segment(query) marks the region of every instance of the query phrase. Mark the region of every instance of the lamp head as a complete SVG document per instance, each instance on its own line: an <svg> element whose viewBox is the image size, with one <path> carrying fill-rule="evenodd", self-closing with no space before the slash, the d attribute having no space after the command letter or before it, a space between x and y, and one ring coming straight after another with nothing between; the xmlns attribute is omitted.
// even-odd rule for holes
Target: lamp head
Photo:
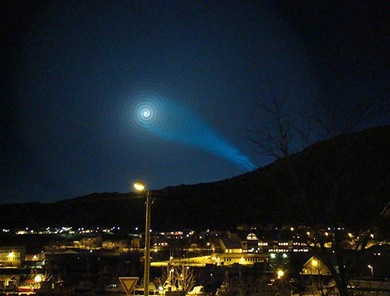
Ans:
<svg viewBox="0 0 390 296"><path fill-rule="evenodd" d="M281 279L284 275L284 271L280 269L278 270L277 271L277 275L278 279Z"/></svg>
<svg viewBox="0 0 390 296"><path fill-rule="evenodd" d="M133 185L135 190L140 191L145 191L146 186L145 185L145 184L139 181L136 181Z"/></svg>
<svg viewBox="0 0 390 296"><path fill-rule="evenodd" d="M38 275L35 276L34 281L35 283L39 283L42 282L42 276L38 274Z"/></svg>

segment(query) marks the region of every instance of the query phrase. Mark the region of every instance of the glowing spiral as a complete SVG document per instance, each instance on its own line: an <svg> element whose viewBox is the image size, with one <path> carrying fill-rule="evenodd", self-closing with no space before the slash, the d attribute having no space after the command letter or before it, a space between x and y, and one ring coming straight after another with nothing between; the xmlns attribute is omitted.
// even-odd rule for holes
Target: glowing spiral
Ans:
<svg viewBox="0 0 390 296"><path fill-rule="evenodd" d="M196 114L186 107L171 100L167 100L163 94L154 91L142 89L143 91L133 92L126 114L129 129L135 137L139 139L150 138L150 134L156 139L162 139L200 149L204 151L210 152L220 157L228 160L248 170L253 169L255 166L247 156L243 154L240 150L232 145L222 136L213 129ZM149 133L149 137L146 137L145 132Z"/></svg>
<svg viewBox="0 0 390 296"><path fill-rule="evenodd" d="M140 101L135 107L134 111L134 115L136 118L136 123L137 123L141 126L146 128L150 127L155 124L158 120L157 115L158 117L158 111L156 108L155 103L149 99L149 101Z"/></svg>
<svg viewBox="0 0 390 296"><path fill-rule="evenodd" d="M152 112L150 108L146 107L143 109L142 109L140 113L143 120L147 120L146 121L151 119L152 117Z"/></svg>
<svg viewBox="0 0 390 296"><path fill-rule="evenodd" d="M123 120L132 136L139 142L141 139L151 141L150 134L157 135L164 133L163 130L168 130L169 121L166 104L167 104L165 97L167 96L167 92L157 92L151 88L139 87L131 91L129 95L129 99L123 108L125 111Z"/></svg>

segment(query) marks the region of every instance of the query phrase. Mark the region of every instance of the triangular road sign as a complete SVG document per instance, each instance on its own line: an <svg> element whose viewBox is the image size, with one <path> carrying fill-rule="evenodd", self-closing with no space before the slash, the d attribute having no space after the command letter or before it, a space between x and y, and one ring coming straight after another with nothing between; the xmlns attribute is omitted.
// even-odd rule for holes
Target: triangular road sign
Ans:
<svg viewBox="0 0 390 296"><path fill-rule="evenodd" d="M122 286L124 290L127 295L130 295L131 292L134 288L138 280L138 277L119 277L119 281L120 281Z"/></svg>

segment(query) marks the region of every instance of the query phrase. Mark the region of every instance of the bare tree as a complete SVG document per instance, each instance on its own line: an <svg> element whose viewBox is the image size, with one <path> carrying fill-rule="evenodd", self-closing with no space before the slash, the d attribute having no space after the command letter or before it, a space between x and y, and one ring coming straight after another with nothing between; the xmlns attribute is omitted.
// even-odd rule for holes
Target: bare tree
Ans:
<svg viewBox="0 0 390 296"><path fill-rule="evenodd" d="M195 285L196 281L196 275L194 271L190 267L185 265L186 264L182 264L178 266L168 266L163 272L161 277L156 279L155 281L157 285L162 287L166 291L184 291L186 295L188 292L192 290Z"/></svg>
<svg viewBox="0 0 390 296"><path fill-rule="evenodd" d="M187 293L192 290L195 285L196 281L196 277L195 273L190 267L185 265L186 264L183 264L174 268L174 278L178 286L178 289Z"/></svg>
<svg viewBox="0 0 390 296"><path fill-rule="evenodd" d="M292 155L298 151L321 139L329 139L341 134L351 132L364 123L371 120L380 113L388 113L389 109L386 100L379 98L372 98L358 102L350 108L350 114L343 114L343 120L337 117L330 106L323 103L315 107L312 112L303 111L300 115L290 113L287 104L287 96L278 98L272 97L271 104L255 103L261 112L260 119L247 131L247 137L260 152L283 161L287 170L288 179L294 184L290 198L300 211L290 211L292 220L301 221L302 226L295 229L297 235L311 249L313 253L329 270L340 295L344 296L348 295L348 286L353 272L369 242L375 234L377 223L366 224L364 228L355 227L354 232L346 228L344 222L346 217L351 215L353 209L349 211L342 201L356 199L356 192L348 192L346 185L355 182L352 177L356 170L362 169L351 160L349 168L345 167L345 157L343 144L338 141L332 141L332 147L326 152L331 154L332 162L325 165L322 163L308 171L303 171L300 167L299 160L293 159ZM386 186L390 180L390 174L388 173L375 186ZM314 177L320 181L321 187L313 190L310 180ZM320 202L316 195L319 191L326 198ZM361 161L364 162L365 155L361 155ZM374 196L377 192L373 191L369 194ZM372 196L364 197L373 200ZM363 225L364 220L359 226Z"/></svg>
<svg viewBox="0 0 390 296"><path fill-rule="evenodd" d="M294 119L288 116L287 117L286 104L287 96L285 96L278 98L271 96L271 104L268 105L261 102L256 102L255 105L260 109L262 114L259 120L254 123L253 127L250 128L247 133L247 138L253 143L260 153L264 153L276 159L287 157L291 154L291 142L294 135L293 125Z"/></svg>
<svg viewBox="0 0 390 296"><path fill-rule="evenodd" d="M157 286L161 286L165 291L176 291L177 289L177 280L175 274L175 268L169 265L163 270L162 275L162 276L158 278L155 279Z"/></svg>

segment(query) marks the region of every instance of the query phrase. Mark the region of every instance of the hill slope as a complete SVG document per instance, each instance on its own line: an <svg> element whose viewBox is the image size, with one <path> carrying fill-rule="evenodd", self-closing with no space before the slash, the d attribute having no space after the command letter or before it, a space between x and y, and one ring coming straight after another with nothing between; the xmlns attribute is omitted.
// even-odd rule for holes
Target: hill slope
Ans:
<svg viewBox="0 0 390 296"><path fill-rule="evenodd" d="M152 228L166 230L185 227L198 229L213 228L229 228L241 223L305 223L345 224L359 227L368 223L381 212L390 199L390 126L383 126L356 133L340 136L328 141L320 142L287 159L281 159L263 168L232 178L213 183L168 187L152 193L156 199L153 205L152 216ZM86 226L90 225L103 226L117 225L122 226L142 226L144 222L144 200L131 193L127 194L113 193L97 193L86 196L50 204L3 204L0 225L4 227L27 226L32 227L62 225Z"/></svg>
<svg viewBox="0 0 390 296"><path fill-rule="evenodd" d="M253 223L269 222L292 223L344 223L355 226L370 223L374 216L378 215L390 199L390 126L384 126L338 137L331 140L318 143L293 156L289 159L281 159L268 166L234 178L214 183L175 187L167 188L161 191L160 196L189 204L196 204L183 219L190 226L193 219L198 220L205 217L210 221L223 224L244 222Z"/></svg>

